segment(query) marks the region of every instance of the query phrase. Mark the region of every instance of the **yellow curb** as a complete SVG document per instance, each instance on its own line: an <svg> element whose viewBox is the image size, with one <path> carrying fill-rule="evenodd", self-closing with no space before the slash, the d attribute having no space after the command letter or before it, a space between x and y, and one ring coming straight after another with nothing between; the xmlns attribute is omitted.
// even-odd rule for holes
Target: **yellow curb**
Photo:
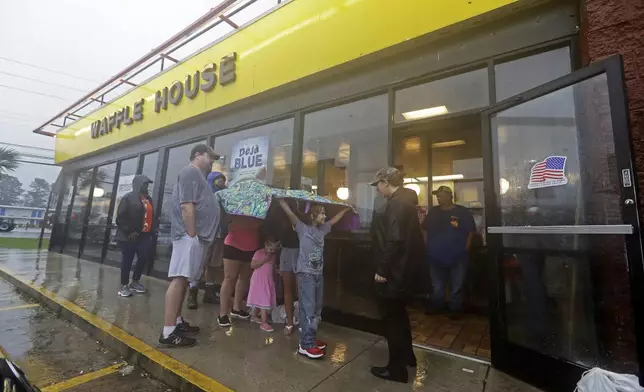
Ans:
<svg viewBox="0 0 644 392"><path fill-rule="evenodd" d="M4 268L0 268L0 272L10 276L25 285L37 291L43 295L109 335L120 341L147 358L199 388L206 391L221 392L232 392L232 390L213 379L162 352L133 336L116 326L89 312L70 301L59 297L54 293L43 287L18 277L14 274Z"/></svg>
<svg viewBox="0 0 644 392"><path fill-rule="evenodd" d="M13 307L0 308L0 312L2 311L6 311L22 309L35 307L39 307L41 305L39 304L25 304L27 305L11 306Z"/></svg>

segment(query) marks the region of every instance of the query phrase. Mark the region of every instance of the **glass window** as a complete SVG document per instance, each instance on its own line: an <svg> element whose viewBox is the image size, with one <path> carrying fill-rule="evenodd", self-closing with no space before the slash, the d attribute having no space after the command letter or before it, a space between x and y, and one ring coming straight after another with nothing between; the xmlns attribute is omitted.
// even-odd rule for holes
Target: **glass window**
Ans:
<svg viewBox="0 0 644 392"><path fill-rule="evenodd" d="M565 75L571 72L571 64L570 51L569 47L562 48L542 53L495 65L495 73L496 95L497 101L501 101L505 99Z"/></svg>
<svg viewBox="0 0 644 392"><path fill-rule="evenodd" d="M290 184L291 172L291 161L294 119L289 119L276 122L218 137L215 140L215 150L222 158L213 165L213 171L221 171L227 176L229 183L242 178L254 177L264 171L266 176L260 176L267 184L283 188L288 188Z"/></svg>
<svg viewBox="0 0 644 392"><path fill-rule="evenodd" d="M539 226L604 225L623 224L627 218L622 211L621 183L614 156L621 146L615 145L607 74L600 74L492 115L491 122L495 172L507 184L496 192L496 202L500 208L502 226ZM637 355L629 285L628 254L624 236L603 235L543 234L503 234L502 246L513 251L506 253L502 271L506 293L505 309L508 340L512 342L553 357L589 367L597 366L618 372L637 372Z"/></svg>
<svg viewBox="0 0 644 392"><path fill-rule="evenodd" d="M360 214L362 227L367 228L371 222L376 192L369 184L377 170L387 165L388 127L388 100L386 95L382 95L306 115L303 144L303 187L312 189L322 196L339 201L346 201L354 205Z"/></svg>
<svg viewBox="0 0 644 392"><path fill-rule="evenodd" d="M121 200L124 195L132 190L132 181L136 173L137 167L138 159L139 158L135 157L121 161L121 166L117 185L117 189L115 201L115 206L114 213L112 219L113 224L116 225L116 219L118 206Z"/></svg>
<svg viewBox="0 0 644 392"><path fill-rule="evenodd" d="M85 219L88 215L89 211L88 207L89 197L89 192L93 178L93 167L79 171L77 179L73 203L70 207L71 208L66 241L64 249L64 253L74 256L78 255L83 226Z"/></svg>
<svg viewBox="0 0 644 392"><path fill-rule="evenodd" d="M153 181L156 181L155 177L157 168L158 158L158 152L155 152L144 155L143 160L143 164L142 168L141 173L145 175ZM149 191L150 196L154 195L153 194L153 186L150 184Z"/></svg>
<svg viewBox="0 0 644 392"><path fill-rule="evenodd" d="M110 164L98 167L96 173L92 201L83 251L83 257L100 261L102 258L102 251L105 238L105 233L107 228L109 211L116 172L116 163Z"/></svg>
<svg viewBox="0 0 644 392"><path fill-rule="evenodd" d="M430 82L397 91L395 95L395 122L403 122L444 115L488 106L489 101L488 73L486 68L481 69Z"/></svg>
<svg viewBox="0 0 644 392"><path fill-rule="evenodd" d="M201 140L196 142L172 148L168 152L168 159L166 169L166 175L165 184L163 184L163 197L162 206L159 217L158 236L156 250L156 257L154 263L154 270L165 273L168 271L170 258L172 249L171 226L172 200L172 193L178 177L179 171L190 163L190 154L193 147L197 144L205 144L206 140Z"/></svg>
<svg viewBox="0 0 644 392"><path fill-rule="evenodd" d="M66 218L68 209L69 209L73 193L75 188L72 183L74 174L72 173L67 173L64 179L64 183L61 192L63 199L60 210L58 212L57 218L57 222L62 224L66 223Z"/></svg>

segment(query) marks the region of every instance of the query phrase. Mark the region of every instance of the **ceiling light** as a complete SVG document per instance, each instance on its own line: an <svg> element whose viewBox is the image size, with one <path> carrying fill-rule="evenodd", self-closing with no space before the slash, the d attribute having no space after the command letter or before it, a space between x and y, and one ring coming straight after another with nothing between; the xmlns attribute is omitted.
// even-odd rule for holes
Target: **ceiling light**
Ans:
<svg viewBox="0 0 644 392"><path fill-rule="evenodd" d="M402 113L403 117L407 120L414 120L431 117L442 115L448 113L448 110L446 106L439 106L435 107L423 109L407 112Z"/></svg>
<svg viewBox="0 0 644 392"><path fill-rule="evenodd" d="M432 148L441 148L458 146L466 144L465 140L452 140L454 141L450 141L442 142L432 143Z"/></svg>
<svg viewBox="0 0 644 392"><path fill-rule="evenodd" d="M464 175L462 174L454 174L452 175L434 176L432 177L432 181L444 181L459 180L464 178Z"/></svg>
<svg viewBox="0 0 644 392"><path fill-rule="evenodd" d="M349 189L346 187L339 187L336 193L338 198L343 201L348 199L349 197Z"/></svg>

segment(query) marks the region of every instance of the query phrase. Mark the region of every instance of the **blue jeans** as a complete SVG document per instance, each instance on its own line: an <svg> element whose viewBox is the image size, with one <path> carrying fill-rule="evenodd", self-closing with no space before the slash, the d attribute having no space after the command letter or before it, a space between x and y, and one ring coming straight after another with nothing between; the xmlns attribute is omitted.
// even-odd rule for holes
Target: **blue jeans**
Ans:
<svg viewBox="0 0 644 392"><path fill-rule="evenodd" d="M467 269L467 262L463 261L449 267L440 266L430 263L430 271L433 291L431 297L432 306L436 309L441 309L444 307L445 290L449 283L450 293L448 304L449 310L455 312L459 312L463 309L464 295L463 287Z"/></svg>
<svg viewBox="0 0 644 392"><path fill-rule="evenodd" d="M121 285L127 285L130 281L130 274L135 255L137 256L137 260L132 279L136 281L140 280L144 268L150 257L151 251L152 235L149 233L140 233L139 236L135 242L120 241L119 244L122 253L121 270Z"/></svg>
<svg viewBox="0 0 644 392"><path fill-rule="evenodd" d="M299 324L301 329L300 338L300 346L305 349L311 348L317 346L316 337L319 322L321 316L323 301L323 288L324 284L323 275L315 275L303 273L297 273L296 275L299 293L299 303L300 317Z"/></svg>

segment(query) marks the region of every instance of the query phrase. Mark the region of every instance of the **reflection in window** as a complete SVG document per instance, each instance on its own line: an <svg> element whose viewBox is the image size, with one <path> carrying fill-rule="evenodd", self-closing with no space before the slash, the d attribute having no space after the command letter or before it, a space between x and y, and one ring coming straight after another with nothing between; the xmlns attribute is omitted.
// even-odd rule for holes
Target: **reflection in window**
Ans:
<svg viewBox="0 0 644 392"><path fill-rule="evenodd" d="M397 91L395 98L395 122L401 122L410 121L450 114L471 109L483 108L489 104L488 81L487 68L477 70L449 77Z"/></svg>
<svg viewBox="0 0 644 392"><path fill-rule="evenodd" d="M157 168L158 160L158 152L153 152L155 153L150 153L143 156L143 164L141 174L146 175L151 181L156 181L155 177ZM150 196L154 195L153 194L153 186L150 184L149 191Z"/></svg>
<svg viewBox="0 0 644 392"><path fill-rule="evenodd" d="M102 249L105 238L106 226L108 222L108 217L114 182L116 171L116 163L110 164L98 167L95 176L92 201L83 250L83 257L100 261L102 257Z"/></svg>
<svg viewBox="0 0 644 392"><path fill-rule="evenodd" d="M165 184L163 184L163 200L159 218L158 236L156 250L156 256L154 264L154 270L164 273L168 271L170 258L172 249L171 226L172 200L172 194L174 186L177 181L178 175L181 169L190 164L190 154L193 147L198 144L205 144L206 140L201 140L196 142L172 148L168 152L168 160L166 170L166 175Z"/></svg>
<svg viewBox="0 0 644 392"><path fill-rule="evenodd" d="M289 119L276 122L222 136L215 138L215 150L221 157L220 161L214 163L213 170L223 172L227 177L229 183L239 179L259 176L269 185L284 188L290 187L292 146L294 119ZM265 170L265 175L261 172Z"/></svg>
<svg viewBox="0 0 644 392"><path fill-rule="evenodd" d="M112 164L101 166L97 168L90 215L88 222L89 225L106 225L114 183L116 168L116 163L112 163Z"/></svg>
<svg viewBox="0 0 644 392"><path fill-rule="evenodd" d="M371 221L376 195L375 189L369 185L376 171L387 165L388 125L387 113L388 99L383 95L305 115L303 155L303 174L302 183L303 187L315 191L322 196L338 201L346 201L354 205L360 214L362 227L368 227Z"/></svg>
<svg viewBox="0 0 644 392"><path fill-rule="evenodd" d="M82 235L83 225L89 213L88 205L90 188L92 183L94 170L92 168L81 170L78 174L73 201L71 208L66 241L64 249L64 253L74 256L78 255L79 248Z"/></svg>
<svg viewBox="0 0 644 392"><path fill-rule="evenodd" d="M554 50L495 65L495 73L496 95L497 101L501 101L508 98L568 74L571 72L571 66L570 51L569 47L565 47Z"/></svg>

